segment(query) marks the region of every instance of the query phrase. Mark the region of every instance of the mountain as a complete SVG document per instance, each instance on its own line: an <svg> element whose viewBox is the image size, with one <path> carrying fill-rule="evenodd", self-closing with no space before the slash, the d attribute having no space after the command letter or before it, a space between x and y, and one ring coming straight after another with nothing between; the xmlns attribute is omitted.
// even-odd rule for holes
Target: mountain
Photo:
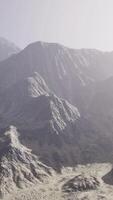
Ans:
<svg viewBox="0 0 113 200"><path fill-rule="evenodd" d="M28 77L32 76L33 72L38 72L46 82L51 91L53 91L57 96L67 100L72 104L78 107L80 112L84 112L93 94L93 87L94 83L109 78L113 73L113 67L112 69L113 61L113 53L106 53L95 50L84 50L86 49L79 50L75 50L67 48L58 44L52 44L40 42L37 42L30 45L18 54L13 56L13 57L8 59L0 64L0 94L4 90L13 85L17 82L23 80Z"/></svg>
<svg viewBox="0 0 113 200"><path fill-rule="evenodd" d="M0 61L4 60L11 56L12 55L18 53L20 50L18 47L11 42L10 42L7 40L1 37L0 38Z"/></svg>
<svg viewBox="0 0 113 200"><path fill-rule="evenodd" d="M1 196L5 193L9 193L18 188L26 188L34 184L38 185L42 182L47 181L51 174L51 167L62 174L62 169L69 169L65 167L73 167L80 164L108 162L112 162L113 158L113 130L112 126L113 122L113 94L112 90L113 80L113 52L103 52L96 50L84 49L78 50L70 49L61 45L53 43L36 42L31 44L21 51L0 62L0 161L0 180ZM79 189L85 187L88 178L88 187L91 189L94 179L90 176L86 176L77 174L77 178L71 177L67 180L71 180L71 187L77 183ZM67 183L66 187L70 186L70 182L63 181L64 185ZM55 183L62 180L62 175Z"/></svg>
<svg viewBox="0 0 113 200"><path fill-rule="evenodd" d="M35 154L41 156L41 160L50 165L56 167L56 165L61 165L60 160L58 162L53 159L51 154L57 153L58 148L62 145L62 149L61 151L62 155L59 154L59 159L64 159L63 163L65 162L64 155L65 154L63 146L66 146L66 141L62 142L68 136L68 132L70 132L69 140L72 141L72 134L74 133L74 129L76 122L80 117L80 114L77 108L68 103L66 100L59 98L50 91L45 82L37 72L33 76L28 78L22 82L21 81L16 84L3 93L2 93L0 101L0 113L1 117L0 126L2 130L8 127L12 124L18 128L20 133L20 140L27 146L31 148ZM68 151L66 155L70 154ZM45 152L47 155L45 158Z"/></svg>
<svg viewBox="0 0 113 200"><path fill-rule="evenodd" d="M105 53L94 50L77 50L69 49L58 44L52 44L37 42L32 44L17 54L0 63L0 126L1 130L13 125L19 130L21 143L34 151L32 152L39 156L41 161L50 166L56 169L58 169L64 166L73 166L78 163L97 162L112 161L113 138L103 133L104 126L96 126L98 122L92 113L91 108L94 109L93 102L97 89L99 89L98 85L103 84L111 74L112 70L111 53ZM109 73L105 73L102 69L102 64L106 70L106 66ZM97 73L100 69L100 75Z"/></svg>
<svg viewBox="0 0 113 200"><path fill-rule="evenodd" d="M34 184L42 182L48 177L51 175L51 169L40 162L36 156L32 154L30 149L28 149L20 143L18 137L18 133L15 127L11 126L4 134L0 142L0 196L2 197L8 193L10 193L18 188L24 188L28 186L32 186Z"/></svg>

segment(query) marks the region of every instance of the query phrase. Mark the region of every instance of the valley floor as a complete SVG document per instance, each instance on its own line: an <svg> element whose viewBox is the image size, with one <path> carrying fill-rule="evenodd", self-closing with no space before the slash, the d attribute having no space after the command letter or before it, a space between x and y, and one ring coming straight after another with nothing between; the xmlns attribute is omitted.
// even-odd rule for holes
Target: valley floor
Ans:
<svg viewBox="0 0 113 200"><path fill-rule="evenodd" d="M62 173L60 174L56 174L54 173L47 183L40 184L29 188L24 189L20 189L17 191L13 191L15 192L11 195L4 198L4 200L113 200L113 186L105 184L102 180L101 177L102 177L106 174L112 169L112 165L108 163L109 164L89 164L85 166L86 165L80 165L75 168L66 168L62 169ZM63 186L65 182L79 174L82 174L96 176L100 182L100 185L97 190L89 191L85 192L69 193L64 193L62 190L62 186Z"/></svg>

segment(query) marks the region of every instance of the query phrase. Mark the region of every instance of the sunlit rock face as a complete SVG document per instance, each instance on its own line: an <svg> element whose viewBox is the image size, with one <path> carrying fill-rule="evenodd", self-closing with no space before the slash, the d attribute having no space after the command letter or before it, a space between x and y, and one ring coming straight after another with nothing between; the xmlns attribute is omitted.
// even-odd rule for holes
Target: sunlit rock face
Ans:
<svg viewBox="0 0 113 200"><path fill-rule="evenodd" d="M49 176L51 175L52 170L48 167L40 162L39 161L38 157L32 154L30 149L27 148L20 143L19 138L18 140L19 135L15 127L11 126L4 134L0 142L0 197L3 197L9 193L11 193L15 190L19 188L25 188L29 186L29 187L39 183L42 182L46 181Z"/></svg>
<svg viewBox="0 0 113 200"><path fill-rule="evenodd" d="M7 59L9 57L14 54L18 53L20 50L17 46L5 39L0 37L0 61Z"/></svg>

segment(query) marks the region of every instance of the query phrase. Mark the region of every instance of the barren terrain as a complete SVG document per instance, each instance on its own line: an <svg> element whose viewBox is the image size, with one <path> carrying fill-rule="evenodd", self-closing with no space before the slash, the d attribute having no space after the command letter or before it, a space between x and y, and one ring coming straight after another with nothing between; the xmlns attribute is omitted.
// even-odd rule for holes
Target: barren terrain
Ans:
<svg viewBox="0 0 113 200"><path fill-rule="evenodd" d="M46 183L40 183L29 188L29 187L25 189L19 189L16 191L14 191L12 195L9 195L3 199L6 200L54 200L74 200L72 199L81 200L112 200L113 198L113 186L105 184L102 180L101 178L111 170L112 166L112 165L108 163L108 164L91 164L84 166L85 165L80 165L72 169L72 168L63 168L61 174L54 173ZM75 176L79 175L79 174L91 175L97 177L100 183L100 186L95 190L82 192L82 191L70 193L66 193L62 191L62 187L67 181Z"/></svg>

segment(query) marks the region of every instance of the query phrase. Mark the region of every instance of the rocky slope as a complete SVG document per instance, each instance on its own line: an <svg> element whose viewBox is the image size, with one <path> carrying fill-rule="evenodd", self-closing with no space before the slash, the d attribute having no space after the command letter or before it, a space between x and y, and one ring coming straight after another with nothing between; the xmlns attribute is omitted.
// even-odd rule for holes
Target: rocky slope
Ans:
<svg viewBox="0 0 113 200"><path fill-rule="evenodd" d="M26 77L23 81L19 81L11 86L11 87L6 89L1 93L0 102L0 117L1 115L0 125L1 129L4 129L12 124L19 129L20 135L20 139L23 144L29 148L33 150L33 152L39 156L41 161L50 166L58 170L63 166L72 166L78 163L83 163L99 161L109 161L112 156L112 146L113 144L111 140L105 136L101 137L97 128L96 131L93 124L88 118L88 120L81 116L77 108L69 103L65 100L58 97L49 89L46 83L42 77L36 72L30 77ZM109 145L108 151L104 152L104 148ZM105 156L109 153L109 156Z"/></svg>
<svg viewBox="0 0 113 200"><path fill-rule="evenodd" d="M99 129L102 134L102 135L106 135L110 137L112 141L113 135L113 125L112 127L113 119L113 84L113 77L111 77L107 79L103 81L102 81L95 85L94 93L93 96L92 100L89 105L87 109L87 114L88 112L87 118L93 121L95 127L99 128Z"/></svg>
<svg viewBox="0 0 113 200"><path fill-rule="evenodd" d="M30 185L37 184L44 181L48 177L51 175L51 169L40 162L36 156L32 154L30 149L28 149L20 143L18 137L18 133L15 127L11 126L4 134L0 141L0 196L2 197L7 195L7 193L11 193L18 188L25 188L29 186L30 188Z"/></svg>
<svg viewBox="0 0 113 200"><path fill-rule="evenodd" d="M14 54L19 53L20 50L17 46L5 39L0 37L0 61L7 59L9 57Z"/></svg>
<svg viewBox="0 0 113 200"><path fill-rule="evenodd" d="M74 168L63 168L60 174L53 174L55 175L49 177L49 181L34 185L24 189L14 191L13 193L5 197L4 200L38 200L42 199L47 200L74 200L72 199L81 200L112 200L113 196L113 186L111 185L106 184L102 179L103 176L111 170L111 166L108 162L108 164L100 164L84 165L86 166L81 165L77 166ZM94 189L77 191L75 192L66 192L62 190L63 186L72 179L80 174L87 179L89 184L91 184L91 182L89 183L89 177L95 177L93 178L99 181L99 185ZM78 185L82 186L82 180L78 179L80 181Z"/></svg>
<svg viewBox="0 0 113 200"><path fill-rule="evenodd" d="M15 85L2 94L0 102L0 112L1 116L0 127L4 129L12 124L18 128L20 132L20 138L23 143L27 146L31 148L37 155L41 156L41 159L47 164L51 164L51 166L61 165L61 158L63 163L66 162L64 156L65 153L64 146L66 146L66 140L68 143L68 137L71 142L74 133L75 125L80 116L78 109L70 104L65 100L59 98L51 92L42 78L35 72L35 76L29 78ZM57 151L62 145L61 156ZM70 153L68 149L66 157L69 157ZM67 135L70 131L70 136ZM55 153L55 159L53 155L54 155Z"/></svg>
<svg viewBox="0 0 113 200"><path fill-rule="evenodd" d="M80 111L84 111L87 106L89 101L92 98L93 92L92 86L93 88L94 83L107 78L113 74L113 67L112 69L113 61L113 53L104 53L99 51L93 50L77 50L69 49L60 45L56 44L50 44L41 42L37 42L32 44L27 47L17 55L9 59L4 62L0 63L0 93L6 89L10 87L16 83L26 78L32 76L33 72L38 72L42 77L45 81L50 89L58 96L62 98L66 99L72 104L76 105Z"/></svg>

